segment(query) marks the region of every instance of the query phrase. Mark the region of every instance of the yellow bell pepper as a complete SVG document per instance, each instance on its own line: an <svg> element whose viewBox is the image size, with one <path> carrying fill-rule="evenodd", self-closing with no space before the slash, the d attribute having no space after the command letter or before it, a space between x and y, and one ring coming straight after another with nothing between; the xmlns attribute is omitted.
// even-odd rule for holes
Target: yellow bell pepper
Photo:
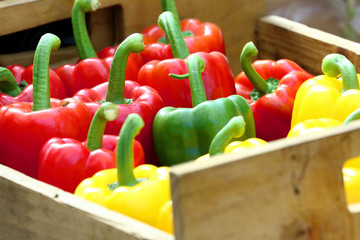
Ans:
<svg viewBox="0 0 360 240"><path fill-rule="evenodd" d="M302 84L297 93L295 99L292 117L291 127L295 126L298 123L308 119L327 118L332 118L343 122L349 114L360 107L359 75L357 75L356 70L352 63L345 57L339 54L329 54L322 60L322 70L325 75L322 75L309 79Z"/></svg>
<svg viewBox="0 0 360 240"><path fill-rule="evenodd" d="M232 141L233 138L239 138L244 133L245 129L245 122L242 116L238 116L231 119L216 135L210 144L210 148L209 153L202 156L196 159L195 162L205 161L211 157L219 154L235 152L241 151L245 149L253 148L259 146L267 144L267 142L259 138L250 138L243 141Z"/></svg>
<svg viewBox="0 0 360 240"><path fill-rule="evenodd" d="M105 206L109 208L156 227L172 224L170 223L158 222L159 214L161 210L171 199L169 176L169 167L158 167L148 164L141 165L133 169L133 139L144 125L142 118L136 114L130 114L121 129L119 141L117 145L117 169L109 169L98 172L91 178L83 180L78 186L75 191L75 195ZM167 222L170 218L162 218Z"/></svg>
<svg viewBox="0 0 360 240"><path fill-rule="evenodd" d="M287 136L288 138L298 136L305 135L321 131L342 125L342 124L343 123L338 120L330 118L321 118L317 119L308 119L301 122L300 122L291 128Z"/></svg>

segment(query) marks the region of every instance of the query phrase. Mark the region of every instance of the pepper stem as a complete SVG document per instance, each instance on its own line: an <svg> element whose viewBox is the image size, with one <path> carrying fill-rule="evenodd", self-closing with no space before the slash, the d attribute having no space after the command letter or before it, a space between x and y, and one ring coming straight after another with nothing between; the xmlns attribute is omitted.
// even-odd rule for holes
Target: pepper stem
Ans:
<svg viewBox="0 0 360 240"><path fill-rule="evenodd" d="M144 50L144 45L142 35L138 33L134 33L128 37L120 44L115 53L111 67L109 77L109 81L106 96L106 101L115 103L116 104L127 104L126 100L124 96L125 87L126 69L127 62L129 57L130 53L138 53Z"/></svg>
<svg viewBox="0 0 360 240"><path fill-rule="evenodd" d="M102 148L103 138L104 133L106 125L108 121L114 121L118 115L119 111L117 106L114 104L109 102L105 102L98 108L91 122L87 138L86 147L91 151Z"/></svg>
<svg viewBox="0 0 360 240"><path fill-rule="evenodd" d="M139 134L140 130L144 127L144 121L137 113L133 113L128 115L120 131L118 144L117 145L117 157L116 155L117 163L117 176L118 178L117 187L122 186L133 186L139 183L134 174L133 169L133 161L134 157L133 148L134 140L135 136Z"/></svg>
<svg viewBox="0 0 360 240"><path fill-rule="evenodd" d="M330 77L337 77L341 75L342 79L342 93L348 90L353 89L359 89L359 86L357 77L357 73L355 68L351 61L341 54L333 53L334 54L329 54L325 56L322 62L322 70L324 74Z"/></svg>
<svg viewBox="0 0 360 240"><path fill-rule="evenodd" d="M72 10L72 16L71 18L73 30L73 34L75 42L80 59L92 58L96 58L97 56L96 52L93 47L87 30L85 15L86 12L96 11L100 4L98 0L75 0Z"/></svg>
<svg viewBox="0 0 360 240"><path fill-rule="evenodd" d="M189 78L191 92L192 102L193 107L194 107L203 102L207 101L206 93L204 87L202 80L201 72L203 72L205 68L205 61L199 56L195 54L191 54L186 60L186 61L188 68L188 73L181 75L173 74L169 74L169 76L174 78L177 79L184 79Z"/></svg>
<svg viewBox="0 0 360 240"><path fill-rule="evenodd" d="M18 96L21 92L22 91L18 85L12 73L9 69L2 67L0 67L0 92L8 95L14 97Z"/></svg>
<svg viewBox="0 0 360 240"><path fill-rule="evenodd" d="M49 79L49 64L51 51L57 50L60 46L61 42L59 38L55 35L50 33L46 33L40 38L39 42L35 51L33 63L33 102L32 111L36 111L51 108L50 100Z"/></svg>
<svg viewBox="0 0 360 240"><path fill-rule="evenodd" d="M344 120L343 125L345 125L352 121L360 119L360 108L358 108L358 109L354 111Z"/></svg>
<svg viewBox="0 0 360 240"><path fill-rule="evenodd" d="M162 12L168 11L172 12L176 21L177 21L179 25L180 27L180 18L179 18L177 9L175 0L161 0Z"/></svg>
<svg viewBox="0 0 360 240"><path fill-rule="evenodd" d="M236 116L231 119L215 136L210 144L209 155L212 156L224 153L226 147L230 142L233 138L238 138L242 136L244 134L245 130L245 122L243 117L241 116Z"/></svg>
<svg viewBox="0 0 360 240"><path fill-rule="evenodd" d="M176 19L176 18L173 13L169 11L164 11L166 12L161 13L158 19L158 25L166 34L166 36L170 44L171 49L173 54L173 57L176 58L185 59L190 53L181 32L180 26Z"/></svg>
<svg viewBox="0 0 360 240"><path fill-rule="evenodd" d="M252 57L257 56L258 52L258 51L253 42L248 42L243 48L240 56L240 60L241 66L244 72L254 87L260 94L262 96L268 93L268 88L269 88L267 83L256 71L252 65L251 60Z"/></svg>

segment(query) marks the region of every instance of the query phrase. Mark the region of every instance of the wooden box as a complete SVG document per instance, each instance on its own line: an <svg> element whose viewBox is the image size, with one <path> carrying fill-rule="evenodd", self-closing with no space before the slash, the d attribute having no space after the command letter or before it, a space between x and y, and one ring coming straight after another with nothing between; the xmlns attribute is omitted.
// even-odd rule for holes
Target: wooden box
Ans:
<svg viewBox="0 0 360 240"><path fill-rule="evenodd" d="M240 153L218 156L206 162L185 163L171 168L171 188L173 201L175 234L171 235L118 213L74 196L57 188L31 178L0 164L0 239L52 239L60 240L71 239L88 240L92 239L151 240L217 240L221 239L282 240L318 239L333 240L360 240L360 205L346 205L341 168L345 160L360 154L360 122L355 122L345 126L309 136L274 141L259 149L251 149ZM227 49L235 74L240 70L238 60L243 44L253 39L260 52L259 58L291 58L314 74L320 74L321 60L326 54L336 52L344 54L359 68L360 45L324 32L276 16L265 16L265 1L237 1L203 0L192 1L178 0L178 8L181 17L193 17L216 23L223 28ZM39 0L24 1L2 0L0 4L0 36L70 17L71 1ZM111 1L102 0L104 11L114 11L113 6L121 12L119 21L108 26L122 26L119 36L115 32L112 44L133 32L137 32L156 21L160 9L159 2L154 0ZM72 49L62 49L69 53L68 58L56 60L54 64L76 57ZM0 62L5 65L14 59L14 55L0 56ZM20 53L15 55L26 61L31 61L31 53ZM98 44L97 48L106 47L107 42ZM34 18L30 16L41 16L46 12L46 16ZM89 24L95 28L100 26Z"/></svg>

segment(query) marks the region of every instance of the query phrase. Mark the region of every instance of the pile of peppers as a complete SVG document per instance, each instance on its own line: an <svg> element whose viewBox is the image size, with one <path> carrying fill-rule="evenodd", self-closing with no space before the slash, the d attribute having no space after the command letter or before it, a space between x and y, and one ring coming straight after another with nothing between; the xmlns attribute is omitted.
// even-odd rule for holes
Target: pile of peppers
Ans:
<svg viewBox="0 0 360 240"><path fill-rule="evenodd" d="M325 56L321 66L323 74L316 77L290 59L258 59L252 63L251 59L259 54L253 41L245 44L239 59L243 71L234 75L226 55L224 38L220 28L214 24L196 19L179 19L175 0L161 0L162 11L155 24L138 33L131 34L115 46L108 46L97 53L93 47L86 28L85 13L96 11L100 4L99 0L75 0L72 12L72 27L79 58L76 64L67 63L54 69L49 68L50 54L61 46L61 40L50 32L42 36L35 51L33 64L29 66L0 66L0 163L32 177L141 221L170 233L174 231L169 173L172 166L187 162L194 165L213 160L221 161L213 156L225 154L241 154L249 149L253 151L277 139L297 137L337 127L360 119L360 79L352 63L343 55L336 53ZM343 170L346 198L349 204L360 202L360 157L345 162Z"/></svg>

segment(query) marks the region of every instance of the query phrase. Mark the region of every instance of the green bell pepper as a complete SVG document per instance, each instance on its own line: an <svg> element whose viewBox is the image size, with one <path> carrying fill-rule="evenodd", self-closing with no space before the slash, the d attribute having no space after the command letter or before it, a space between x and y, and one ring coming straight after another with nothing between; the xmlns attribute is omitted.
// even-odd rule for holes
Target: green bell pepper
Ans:
<svg viewBox="0 0 360 240"><path fill-rule="evenodd" d="M178 75L172 74L171 76L178 79L182 79L189 78L192 98L192 108L182 108L166 107L161 109L156 115L153 124L153 135L155 147L159 160L162 165L168 166L193 160L208 152L212 140L219 131L235 116L243 116L246 124L244 134L236 140L244 140L255 136L255 124L251 108L247 101L241 95L232 95L226 98L220 98L213 100L207 100L202 80L201 73L205 67L205 61L197 55L193 54L188 57L186 61L189 71L186 75Z"/></svg>

